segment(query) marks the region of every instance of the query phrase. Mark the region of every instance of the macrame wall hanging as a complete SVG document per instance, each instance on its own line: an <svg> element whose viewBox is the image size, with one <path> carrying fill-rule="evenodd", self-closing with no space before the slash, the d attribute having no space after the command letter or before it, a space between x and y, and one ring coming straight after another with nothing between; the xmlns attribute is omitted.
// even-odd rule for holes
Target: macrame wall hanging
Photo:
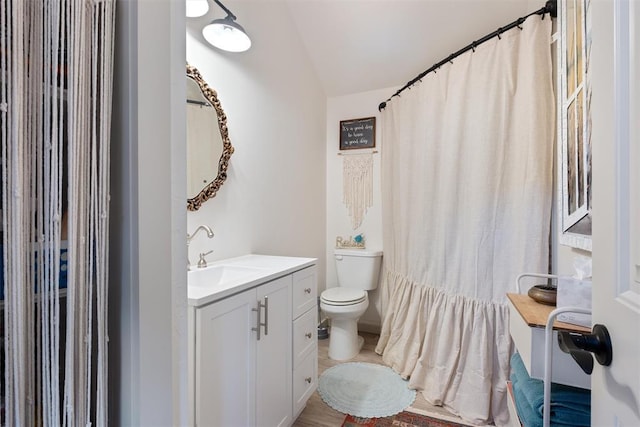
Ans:
<svg viewBox="0 0 640 427"><path fill-rule="evenodd" d="M372 206L373 198L373 155L371 152L362 154L343 154L343 202L347 207L353 230L357 229L361 225L368 208Z"/></svg>
<svg viewBox="0 0 640 427"><path fill-rule="evenodd" d="M0 424L10 426L107 426L107 317L109 177L109 145L110 141L115 0L1 0L0 8L0 113L2 192L2 257L3 350L0 355L4 372L0 394L5 415Z"/></svg>

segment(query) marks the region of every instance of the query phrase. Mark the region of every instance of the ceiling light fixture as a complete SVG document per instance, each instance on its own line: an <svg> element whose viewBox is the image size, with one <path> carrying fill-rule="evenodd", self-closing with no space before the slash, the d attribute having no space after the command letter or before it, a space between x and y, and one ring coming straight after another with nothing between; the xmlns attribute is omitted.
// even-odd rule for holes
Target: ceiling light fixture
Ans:
<svg viewBox="0 0 640 427"><path fill-rule="evenodd" d="M228 15L223 19L216 19L202 29L202 33L207 42L220 49L231 52L242 52L248 50L251 46L251 41L242 26L235 22L236 16L218 0L214 0Z"/></svg>
<svg viewBox="0 0 640 427"><path fill-rule="evenodd" d="M204 15L208 12L209 8L209 4L207 0L186 0L186 16L192 18L199 17Z"/></svg>

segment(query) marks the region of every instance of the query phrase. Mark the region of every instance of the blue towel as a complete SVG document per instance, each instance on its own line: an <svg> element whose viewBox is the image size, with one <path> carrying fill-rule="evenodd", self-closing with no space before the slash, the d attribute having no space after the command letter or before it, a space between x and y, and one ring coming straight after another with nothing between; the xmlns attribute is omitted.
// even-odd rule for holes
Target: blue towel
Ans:
<svg viewBox="0 0 640 427"><path fill-rule="evenodd" d="M523 427L543 427L543 417L536 411L533 408L528 402L522 391L516 375L512 374L511 376L512 388L517 412Z"/></svg>
<svg viewBox="0 0 640 427"><path fill-rule="evenodd" d="M578 388L552 383L551 390L550 420L552 425L590 426L590 391ZM544 388L543 381L530 378L518 353L511 358L512 373L511 377L515 395L517 390L534 412L538 413L541 419L544 407Z"/></svg>

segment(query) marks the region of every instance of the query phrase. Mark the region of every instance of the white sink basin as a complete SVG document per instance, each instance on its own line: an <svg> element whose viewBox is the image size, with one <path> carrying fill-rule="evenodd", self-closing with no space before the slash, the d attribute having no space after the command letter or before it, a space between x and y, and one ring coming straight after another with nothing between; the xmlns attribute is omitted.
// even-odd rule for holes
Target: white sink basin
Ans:
<svg viewBox="0 0 640 427"><path fill-rule="evenodd" d="M204 268L193 267L188 273L187 282L189 305L197 307L216 301L283 276L315 263L316 259L310 258L271 256L250 254L238 257L217 261Z"/></svg>
<svg viewBox="0 0 640 427"><path fill-rule="evenodd" d="M234 265L214 265L206 268L199 268L189 271L188 276L188 285L200 288L214 288L237 282L241 280L248 279L253 276L257 276L263 273L264 269Z"/></svg>

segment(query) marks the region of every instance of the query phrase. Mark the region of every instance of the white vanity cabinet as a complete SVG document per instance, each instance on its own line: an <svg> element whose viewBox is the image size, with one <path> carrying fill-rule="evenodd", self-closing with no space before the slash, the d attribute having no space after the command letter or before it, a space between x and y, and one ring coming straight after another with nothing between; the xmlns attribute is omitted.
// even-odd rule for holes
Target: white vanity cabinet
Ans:
<svg viewBox="0 0 640 427"><path fill-rule="evenodd" d="M292 309L291 304L292 275L285 277L258 287L257 291L258 301L268 301L263 310L265 324L261 338L257 340L256 375L257 380L256 389L256 425L261 426L285 427L292 424L291 402L292 398L291 381L292 370L291 353L290 353L292 334L290 325Z"/></svg>
<svg viewBox="0 0 640 427"><path fill-rule="evenodd" d="M189 322L189 387L192 410L191 424L200 427L253 426L275 427L291 425L314 390L317 381L316 304L316 287L317 277L315 264L309 262L253 282L250 287L235 293L226 291L222 298L196 306L190 297ZM303 377L296 382L296 376Z"/></svg>
<svg viewBox="0 0 640 427"><path fill-rule="evenodd" d="M307 401L316 389L318 375L317 370L318 362L317 339L317 327L318 323L317 314L317 276L315 267L310 267L292 274L294 283L293 294L293 361L293 418L295 419L305 407Z"/></svg>
<svg viewBox="0 0 640 427"><path fill-rule="evenodd" d="M256 354L257 350L255 332L250 332L255 323L255 314L251 310L257 306L256 291L245 292L195 310L195 371L189 375L194 379L195 393L195 425L198 426L255 425Z"/></svg>

